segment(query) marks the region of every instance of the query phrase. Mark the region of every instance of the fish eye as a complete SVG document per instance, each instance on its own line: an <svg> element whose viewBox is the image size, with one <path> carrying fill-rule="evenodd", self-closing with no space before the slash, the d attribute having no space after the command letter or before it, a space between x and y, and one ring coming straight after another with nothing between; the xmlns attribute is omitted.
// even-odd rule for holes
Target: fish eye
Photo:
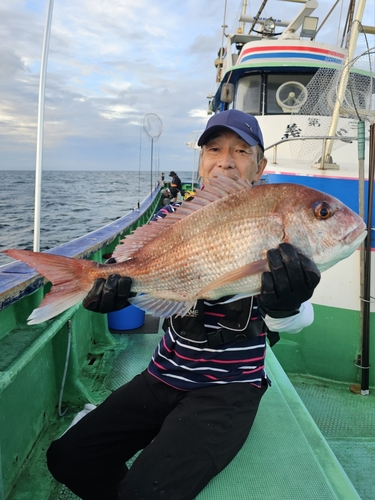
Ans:
<svg viewBox="0 0 375 500"><path fill-rule="evenodd" d="M318 219L322 219L324 220L329 218L333 215L334 211L330 205L326 202L317 202L314 206L314 211L315 215Z"/></svg>

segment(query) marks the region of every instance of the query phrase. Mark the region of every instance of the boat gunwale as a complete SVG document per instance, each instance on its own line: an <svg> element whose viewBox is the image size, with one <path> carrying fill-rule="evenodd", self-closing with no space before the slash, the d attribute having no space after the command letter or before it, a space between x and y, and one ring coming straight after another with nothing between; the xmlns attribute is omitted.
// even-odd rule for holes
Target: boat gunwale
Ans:
<svg viewBox="0 0 375 500"><path fill-rule="evenodd" d="M118 219L96 230L86 234L80 237L45 251L45 253L60 255L72 258L89 258L97 252L106 247L131 228L138 220L142 219L159 200L158 196L161 191L162 186L159 182L150 194L141 202L139 207L127 213ZM36 271L20 261L0 266L0 311L35 291L49 282Z"/></svg>

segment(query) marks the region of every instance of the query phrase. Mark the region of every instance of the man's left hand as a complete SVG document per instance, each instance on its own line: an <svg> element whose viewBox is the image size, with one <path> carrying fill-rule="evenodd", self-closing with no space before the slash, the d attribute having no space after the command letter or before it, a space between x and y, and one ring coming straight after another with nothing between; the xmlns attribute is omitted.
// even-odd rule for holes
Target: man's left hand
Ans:
<svg viewBox="0 0 375 500"><path fill-rule="evenodd" d="M296 251L293 246L287 243L281 243L277 249L272 249L267 252L267 257L270 269L270 272L263 272L262 277L261 293L258 298L260 312L275 318L281 318L291 316L297 314L302 303L310 299L314 291L320 280L320 272L316 266L310 259Z"/></svg>

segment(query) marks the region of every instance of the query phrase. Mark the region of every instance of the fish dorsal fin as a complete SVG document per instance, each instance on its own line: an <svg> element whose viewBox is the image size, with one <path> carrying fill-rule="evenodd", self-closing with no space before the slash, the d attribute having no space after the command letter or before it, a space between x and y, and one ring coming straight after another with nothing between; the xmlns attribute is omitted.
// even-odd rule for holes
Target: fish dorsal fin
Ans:
<svg viewBox="0 0 375 500"><path fill-rule="evenodd" d="M121 244L117 246L113 255L119 263L135 257L139 249L162 233L166 231L173 225L204 207L225 197L235 193L244 189L250 189L252 186L250 182L239 178L233 179L219 174L217 177L211 178L202 190L196 192L193 200L189 201L183 201L180 207L177 208L175 212L167 212L166 217L158 219L138 228L130 235L120 241Z"/></svg>

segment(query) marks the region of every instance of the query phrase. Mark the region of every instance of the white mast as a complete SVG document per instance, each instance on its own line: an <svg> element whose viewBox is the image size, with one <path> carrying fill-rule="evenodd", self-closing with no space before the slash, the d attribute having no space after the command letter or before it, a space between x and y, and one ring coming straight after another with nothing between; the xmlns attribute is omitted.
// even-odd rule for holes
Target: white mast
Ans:
<svg viewBox="0 0 375 500"><path fill-rule="evenodd" d="M40 251L40 229L41 207L41 189L42 167L43 131L44 133L44 112L45 90L46 75L47 71L48 52L52 19L53 7L54 0L49 0L47 8L46 23L43 44L40 74L39 89L38 112L37 135L36 160L35 185L35 197L34 220L34 242L33 251Z"/></svg>

